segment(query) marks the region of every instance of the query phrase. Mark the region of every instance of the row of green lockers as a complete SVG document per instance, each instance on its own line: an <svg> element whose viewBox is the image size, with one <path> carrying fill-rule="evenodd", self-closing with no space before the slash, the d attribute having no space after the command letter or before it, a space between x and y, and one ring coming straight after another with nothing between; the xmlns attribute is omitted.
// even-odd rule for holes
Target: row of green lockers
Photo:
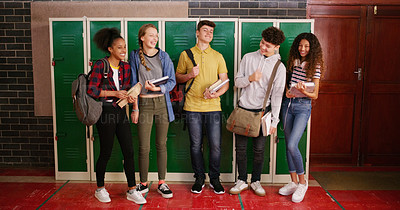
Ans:
<svg viewBox="0 0 400 210"><path fill-rule="evenodd" d="M100 150L97 132L94 126L92 158L87 152L86 127L77 120L72 104L71 93L71 82L81 73L90 70L89 64L105 56L92 41L95 33L99 30L106 27L114 27L119 28L127 43L127 55L133 50L138 48L138 30L144 23L151 23L159 28L160 47L168 53L176 67L181 52L192 47L196 44L196 27L198 20L189 19L175 20L136 20L122 19L118 20L96 19L84 19L60 20L50 19L51 46L53 65L53 95L55 102L54 114L55 128L55 140L56 172L87 172L89 167L90 159L93 158L95 166ZM299 34L305 32L312 32L313 26L313 20L247 20L230 20L219 19L213 20L216 24L213 40L210 45L224 56L228 70L228 75L231 82L229 90L221 97L222 115L225 122L234 107L234 103L236 91L234 87L234 73L243 55L249 52L258 50L262 31L266 28L272 26L279 27L284 33L286 38L279 51L282 57L282 61L286 63L290 47L295 37ZM175 121L170 124L167 143L168 153L167 171L175 173L192 173L190 157L190 143L187 129L183 131L183 122ZM228 132L223 123L222 130L221 165L221 173L235 173L233 133ZM275 174L288 174L288 169L285 152L284 136L281 123L278 127L278 142L275 154L276 162ZM123 172L123 157L117 140L115 140L112 155L107 167L107 172ZM153 127L151 138L150 165L149 172L157 172L157 165L155 142L155 127ZM263 174L270 174L271 154L270 138L267 137L265 152L265 164L263 168ZM132 123L131 127L135 154L135 167L138 172L138 139L136 126ZM307 132L305 132L299 144L305 163L307 150ZM251 174L252 162L252 141L248 140L248 170ZM204 151L205 163L208 163L208 149L206 136L204 136Z"/></svg>

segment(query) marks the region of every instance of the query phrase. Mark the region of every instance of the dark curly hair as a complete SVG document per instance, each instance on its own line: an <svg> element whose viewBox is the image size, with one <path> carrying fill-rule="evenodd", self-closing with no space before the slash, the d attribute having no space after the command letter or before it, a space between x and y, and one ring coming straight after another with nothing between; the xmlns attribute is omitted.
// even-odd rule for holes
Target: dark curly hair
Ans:
<svg viewBox="0 0 400 210"><path fill-rule="evenodd" d="M315 75L316 68L319 64L321 72L321 76L324 69L324 64L322 48L318 39L314 34L310 33L300 33L294 40L290 50L289 57L287 65L287 69L291 72L293 71L294 63L296 59L300 59L301 61L301 56L299 50L299 46L300 42L304 39L308 41L310 45L309 53L307 55L304 59L307 63L305 67L306 73L307 78L311 78Z"/></svg>
<svg viewBox="0 0 400 210"><path fill-rule="evenodd" d="M104 28L100 30L94 35L94 36L93 40L96 44L99 49L107 53L109 53L108 47L112 47L113 42L117 39L122 38L118 29L116 28Z"/></svg>
<svg viewBox="0 0 400 210"><path fill-rule="evenodd" d="M284 42L285 38L284 33L279 29L275 27L271 26L272 27L269 27L263 31L262 32L262 38L267 42L271 43L275 45L279 45Z"/></svg>

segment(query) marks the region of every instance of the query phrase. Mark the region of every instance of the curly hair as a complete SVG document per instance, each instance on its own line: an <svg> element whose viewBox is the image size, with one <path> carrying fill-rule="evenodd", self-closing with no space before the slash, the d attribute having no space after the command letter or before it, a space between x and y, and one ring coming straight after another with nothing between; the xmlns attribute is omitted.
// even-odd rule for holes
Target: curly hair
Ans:
<svg viewBox="0 0 400 210"><path fill-rule="evenodd" d="M271 43L275 45L279 45L284 42L285 38L284 33L279 29L275 27L272 26L262 31L262 38L267 42Z"/></svg>
<svg viewBox="0 0 400 210"><path fill-rule="evenodd" d="M138 35L139 50L139 55L141 62L141 64L145 67L147 71L149 71L151 70L147 65L145 61L145 59L143 53L143 40L142 42L141 37L145 36L147 28L153 28L157 30L156 26L152 24L145 24L141 26L139 30Z"/></svg>
<svg viewBox="0 0 400 210"><path fill-rule="evenodd" d="M321 76L324 69L324 64L322 48L318 39L314 34L310 33L300 33L294 40L289 53L289 57L287 65L289 67L287 68L291 73L295 64L295 62L296 58L301 60L301 56L299 50L299 46L300 42L304 39L308 41L310 45L309 53L307 55L304 60L305 61L307 62L305 67L306 73L307 78L312 78L316 71L317 65L319 65L321 72Z"/></svg>
<svg viewBox="0 0 400 210"><path fill-rule="evenodd" d="M111 47L115 40L120 38L123 39L120 34L119 30L116 28L104 28L100 30L94 35L94 36L93 40L96 44L98 48L104 52L109 53L108 47Z"/></svg>

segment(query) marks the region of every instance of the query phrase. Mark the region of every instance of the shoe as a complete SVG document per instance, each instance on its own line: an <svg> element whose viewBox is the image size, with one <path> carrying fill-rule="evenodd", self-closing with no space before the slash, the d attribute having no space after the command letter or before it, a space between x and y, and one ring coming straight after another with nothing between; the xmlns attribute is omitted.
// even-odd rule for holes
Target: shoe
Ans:
<svg viewBox="0 0 400 210"><path fill-rule="evenodd" d="M239 180L234 184L236 185L232 187L229 192L231 194L236 194L234 195L238 194L244 190L247 190L248 188L248 184L245 182L241 180Z"/></svg>
<svg viewBox="0 0 400 210"><path fill-rule="evenodd" d="M255 181L257 182L252 182L250 186L251 186L251 188L255 193L256 195L261 196L265 196L265 194L266 194L264 189L261 185L259 181Z"/></svg>
<svg viewBox="0 0 400 210"><path fill-rule="evenodd" d="M169 187L166 183L162 183L164 184L160 184L158 187L157 192L161 194L163 198L172 198L173 196L173 194Z"/></svg>
<svg viewBox="0 0 400 210"><path fill-rule="evenodd" d="M144 193L143 194L148 192L149 191L148 186L149 185L144 185L141 183L139 183L136 188L138 192L139 190L140 193Z"/></svg>
<svg viewBox="0 0 400 210"><path fill-rule="evenodd" d="M225 193L224 189L221 184L219 178L215 178L217 179L211 179L210 182L210 187L214 189L214 193L219 194L223 194Z"/></svg>
<svg viewBox="0 0 400 210"><path fill-rule="evenodd" d="M283 187L279 189L279 194L282 195L289 195L293 194L296 190L298 186L297 184L293 182L290 182Z"/></svg>
<svg viewBox="0 0 400 210"><path fill-rule="evenodd" d="M127 192L127 199L136 203L137 204L145 204L147 202L143 196L142 193L140 193L137 189L133 189L128 191Z"/></svg>
<svg viewBox="0 0 400 210"><path fill-rule="evenodd" d="M111 200L109 196L109 194L105 188L103 187L104 188L97 189L95 192L95 196L99 201L104 203L111 202Z"/></svg>
<svg viewBox="0 0 400 210"><path fill-rule="evenodd" d="M196 178L194 185L192 187L191 192L193 193L197 193L197 194L201 193L204 186L204 178L203 178L197 177L199 178Z"/></svg>
<svg viewBox="0 0 400 210"><path fill-rule="evenodd" d="M295 192L293 193L292 198L292 202L298 203L302 201L303 200L305 195L308 188L308 183L307 180L305 184L301 184L299 183L297 188Z"/></svg>

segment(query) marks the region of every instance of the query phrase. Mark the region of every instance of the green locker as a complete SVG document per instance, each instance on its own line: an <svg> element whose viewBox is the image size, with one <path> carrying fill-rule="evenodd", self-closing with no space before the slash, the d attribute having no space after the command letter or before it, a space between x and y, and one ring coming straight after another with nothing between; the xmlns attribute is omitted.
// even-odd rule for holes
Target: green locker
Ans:
<svg viewBox="0 0 400 210"><path fill-rule="evenodd" d="M273 26L273 22L241 22L241 52L241 58L247 53L257 51L260 47L260 42L262 38L261 34L263 30L271 26Z"/></svg>
<svg viewBox="0 0 400 210"><path fill-rule="evenodd" d="M103 52L97 48L96 44L93 42L93 38L97 31L103 28L110 28L115 27L121 30L121 21L90 21L89 27L90 33L90 61L94 63L99 59L104 57L109 54ZM123 156L117 139L115 136L114 143L112 153L109 161L108 162L106 172L123 172ZM100 143L98 133L96 127L97 126L93 126L94 134L93 150L94 154L93 159L94 157L94 171L97 169L95 168L100 152Z"/></svg>
<svg viewBox="0 0 400 210"><path fill-rule="evenodd" d="M301 33L306 32L311 32L311 22L281 22L278 27L284 32L286 39L281 45L280 49L280 53L282 58L282 62L286 65L289 54L290 48L296 36ZM278 135L279 143L277 144L276 159L276 174L289 174L288 169L286 154L285 135L284 137L283 127L282 123L279 123L278 128ZM300 151L303 157L303 162L305 172L306 171L307 137L307 127L299 143Z"/></svg>
<svg viewBox="0 0 400 210"><path fill-rule="evenodd" d="M226 130L226 121L228 118L234 107L233 105L234 97L234 81L235 47L235 22L231 21L215 21L216 26L214 31L213 40L210 44L212 48L222 54L225 60L228 71L228 77L230 80L229 84L229 88L226 92L221 98L222 116L223 121L222 125L222 129L221 162L220 169L221 173L232 173L233 171L232 165L233 157L233 140L232 133ZM209 154L207 149L207 155Z"/></svg>
<svg viewBox="0 0 400 210"><path fill-rule="evenodd" d="M256 51L260 49L260 42L262 38L261 34L263 30L271 26L273 26L273 22L242 22L241 25L241 58L247 53ZM270 137L268 136L266 140L265 146L264 159L264 164L262 174L269 174L270 158ZM248 168L247 172L251 174L252 170L252 166L254 155L252 151L253 149L252 138L249 138L247 147L248 163L247 162Z"/></svg>
<svg viewBox="0 0 400 210"><path fill-rule="evenodd" d="M167 145L168 153L167 172L192 173L192 170L190 152L190 143L188 134L188 130L183 130L183 121L176 120L170 123L169 129ZM183 51L192 47L196 44L196 21L165 21L165 50L169 55L171 59L174 64L175 70L178 63L180 54Z"/></svg>
<svg viewBox="0 0 400 210"><path fill-rule="evenodd" d="M73 109L71 94L71 83L76 79L79 74L84 73L84 53L83 26L83 21L53 21L52 24L53 49L54 75L56 122L56 131L58 166L58 171L83 172L87 172L87 162L85 130L85 126L78 120Z"/></svg>

